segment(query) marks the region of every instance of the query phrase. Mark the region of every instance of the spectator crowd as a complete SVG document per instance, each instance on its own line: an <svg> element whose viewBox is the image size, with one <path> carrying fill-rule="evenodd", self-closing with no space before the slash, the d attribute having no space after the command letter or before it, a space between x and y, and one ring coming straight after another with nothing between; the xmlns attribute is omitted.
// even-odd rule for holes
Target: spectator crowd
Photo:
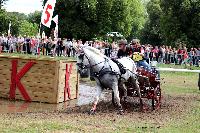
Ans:
<svg viewBox="0 0 200 133"><path fill-rule="evenodd" d="M72 45L85 46L91 46L101 50L106 56L113 58L117 58L117 54L119 49L122 49L120 45L119 46L117 42L110 43L102 41L89 41L75 40L71 40L67 38L63 38L63 39L60 38L52 40L51 38L47 38L41 39L34 37L29 37L23 36L25 37L6 36L2 35L1 37L0 35L0 53L4 52L11 53L20 53L37 55L56 56L64 56L68 57L75 56L75 50ZM199 66L200 56L200 47L198 48L192 48L188 49L187 47L181 45L177 48L165 45L160 46L156 46L148 44L142 45L138 42L140 41L136 39L129 44L126 45L126 49L127 54L131 56L134 52L139 52L144 55L144 59L148 62L152 61L156 61L159 63L172 64L170 63L179 64L189 64L195 66Z"/></svg>

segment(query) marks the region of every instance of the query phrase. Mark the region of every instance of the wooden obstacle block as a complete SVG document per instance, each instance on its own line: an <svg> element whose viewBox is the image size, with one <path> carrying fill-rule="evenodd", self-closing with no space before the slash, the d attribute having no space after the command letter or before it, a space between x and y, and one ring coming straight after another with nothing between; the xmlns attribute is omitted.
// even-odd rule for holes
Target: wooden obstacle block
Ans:
<svg viewBox="0 0 200 133"><path fill-rule="evenodd" d="M72 99L76 99L78 91L79 79L76 68L76 62L72 61L59 60L47 60L24 58L14 57L0 56L0 97L7 98L23 100L28 101L35 101L49 103L60 103ZM70 89L70 97L65 92L66 86L66 82L69 83L68 89ZM67 80L65 73L71 69L70 75ZM72 66L69 68L66 70L66 66Z"/></svg>

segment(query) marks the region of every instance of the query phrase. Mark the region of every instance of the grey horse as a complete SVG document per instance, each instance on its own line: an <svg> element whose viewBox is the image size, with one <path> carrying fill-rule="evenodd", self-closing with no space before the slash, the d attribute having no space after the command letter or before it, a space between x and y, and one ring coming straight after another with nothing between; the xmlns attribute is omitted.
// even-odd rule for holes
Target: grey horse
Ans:
<svg viewBox="0 0 200 133"><path fill-rule="evenodd" d="M92 109L90 110L90 114L94 114L96 110L96 107L98 103L100 97L103 90L106 88L112 89L119 113L122 114L124 113L122 106L120 102L119 92L118 88L119 86L122 90L123 89L125 99L127 96L127 89L125 85L125 82L130 81L133 85L137 91L140 99L140 104L143 105L141 97L140 89L137 83L136 72L136 66L133 60L127 57L122 58L117 60L118 63L120 63L123 68L124 72L122 74L121 68L117 64L115 60L115 62L101 53L99 50L89 46L86 47L78 48L77 47L75 48L77 52L77 62L78 68L80 71L86 69L90 69L94 74L94 78L96 82L97 86L97 91Z"/></svg>

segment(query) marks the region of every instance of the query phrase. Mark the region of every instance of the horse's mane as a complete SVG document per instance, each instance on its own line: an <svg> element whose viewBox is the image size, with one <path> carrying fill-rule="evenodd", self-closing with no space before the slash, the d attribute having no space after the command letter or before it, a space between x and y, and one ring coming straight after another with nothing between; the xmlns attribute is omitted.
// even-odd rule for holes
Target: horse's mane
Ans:
<svg viewBox="0 0 200 133"><path fill-rule="evenodd" d="M105 58L109 58L108 57L101 53L100 50L97 49L93 47L89 46L88 46L84 48L86 48L86 49L99 56L101 56Z"/></svg>

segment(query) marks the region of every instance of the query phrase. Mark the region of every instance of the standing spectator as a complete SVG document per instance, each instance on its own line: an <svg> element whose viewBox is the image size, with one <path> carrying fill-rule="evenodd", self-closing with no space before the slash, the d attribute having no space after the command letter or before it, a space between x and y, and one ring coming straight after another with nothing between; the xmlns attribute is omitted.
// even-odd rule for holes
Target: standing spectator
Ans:
<svg viewBox="0 0 200 133"><path fill-rule="evenodd" d="M19 46L18 44L19 48L19 52L22 53L23 49L24 39L23 37L19 37L18 40L18 42Z"/></svg>
<svg viewBox="0 0 200 133"><path fill-rule="evenodd" d="M199 46L197 53L197 58L198 56L197 60L198 66L199 68L200 56L200 47Z"/></svg>
<svg viewBox="0 0 200 133"><path fill-rule="evenodd" d="M171 63L171 61L173 57L173 51L171 46L169 46L168 53L168 63Z"/></svg>
<svg viewBox="0 0 200 133"><path fill-rule="evenodd" d="M59 38L57 44L57 56L61 56L62 54L62 46L63 46L61 38Z"/></svg>
<svg viewBox="0 0 200 133"><path fill-rule="evenodd" d="M46 51L46 55L49 55L51 52L52 39L50 38L49 38L46 43L45 47Z"/></svg>
<svg viewBox="0 0 200 133"><path fill-rule="evenodd" d="M170 63L168 61L168 59L169 55L168 57L169 51L168 45L167 47L166 45L165 54L165 64L166 64Z"/></svg>
<svg viewBox="0 0 200 133"><path fill-rule="evenodd" d="M183 54L183 60L182 64L186 64L185 65L187 64L189 60L189 57L186 49L185 51L184 49Z"/></svg>
<svg viewBox="0 0 200 133"><path fill-rule="evenodd" d="M194 65L198 67L199 65L199 50L196 48L194 48Z"/></svg>
<svg viewBox="0 0 200 133"><path fill-rule="evenodd" d="M0 55L2 53L3 45L3 41L1 35L0 37Z"/></svg>
<svg viewBox="0 0 200 133"><path fill-rule="evenodd" d="M153 53L153 48L154 47L150 46L150 54L149 55L150 61L153 61L154 54Z"/></svg>
<svg viewBox="0 0 200 133"><path fill-rule="evenodd" d="M31 46L31 40L28 36L25 41L27 42L25 42L26 48L26 50L27 54L31 54L31 50L30 52Z"/></svg>
<svg viewBox="0 0 200 133"><path fill-rule="evenodd" d="M153 57L154 59L153 60L158 62L158 53L159 51L158 46L154 46L156 47L152 50L154 56Z"/></svg>
<svg viewBox="0 0 200 133"><path fill-rule="evenodd" d="M194 52L194 48L191 48L189 54L190 64L193 65L194 65L194 54L195 56Z"/></svg>
<svg viewBox="0 0 200 133"><path fill-rule="evenodd" d="M144 57L145 58L147 63L149 64L150 62L150 46L146 44L145 46L145 50Z"/></svg>
<svg viewBox="0 0 200 133"><path fill-rule="evenodd" d="M178 60L179 66L183 60L182 56L184 51L182 47L182 45L180 45L178 50L177 53Z"/></svg>
<svg viewBox="0 0 200 133"><path fill-rule="evenodd" d="M68 48L67 43L67 39L65 38L63 38L63 46L64 50L63 55L66 56L67 56L67 50Z"/></svg>
<svg viewBox="0 0 200 133"><path fill-rule="evenodd" d="M8 38L4 36L4 33L2 39L3 46L3 50L8 50L8 47L7 42Z"/></svg>
<svg viewBox="0 0 200 133"><path fill-rule="evenodd" d="M52 56L55 56L56 54L57 42L57 38L54 38L53 42L51 43L53 43L51 47L52 51Z"/></svg>
<svg viewBox="0 0 200 133"><path fill-rule="evenodd" d="M177 52L176 48L173 48L173 58L172 63L177 64L178 63L177 56Z"/></svg>
<svg viewBox="0 0 200 133"><path fill-rule="evenodd" d="M105 55L108 57L112 56L111 55L111 49L112 49L110 44L106 43L105 44L104 48L105 46Z"/></svg>
<svg viewBox="0 0 200 133"><path fill-rule="evenodd" d="M164 51L163 47L161 46L160 45L159 50L158 54L159 58L158 62L161 63L163 63Z"/></svg>
<svg viewBox="0 0 200 133"><path fill-rule="evenodd" d="M69 58L71 54L71 50L73 46L72 42L69 38L67 41L66 47L67 45L67 55Z"/></svg>

